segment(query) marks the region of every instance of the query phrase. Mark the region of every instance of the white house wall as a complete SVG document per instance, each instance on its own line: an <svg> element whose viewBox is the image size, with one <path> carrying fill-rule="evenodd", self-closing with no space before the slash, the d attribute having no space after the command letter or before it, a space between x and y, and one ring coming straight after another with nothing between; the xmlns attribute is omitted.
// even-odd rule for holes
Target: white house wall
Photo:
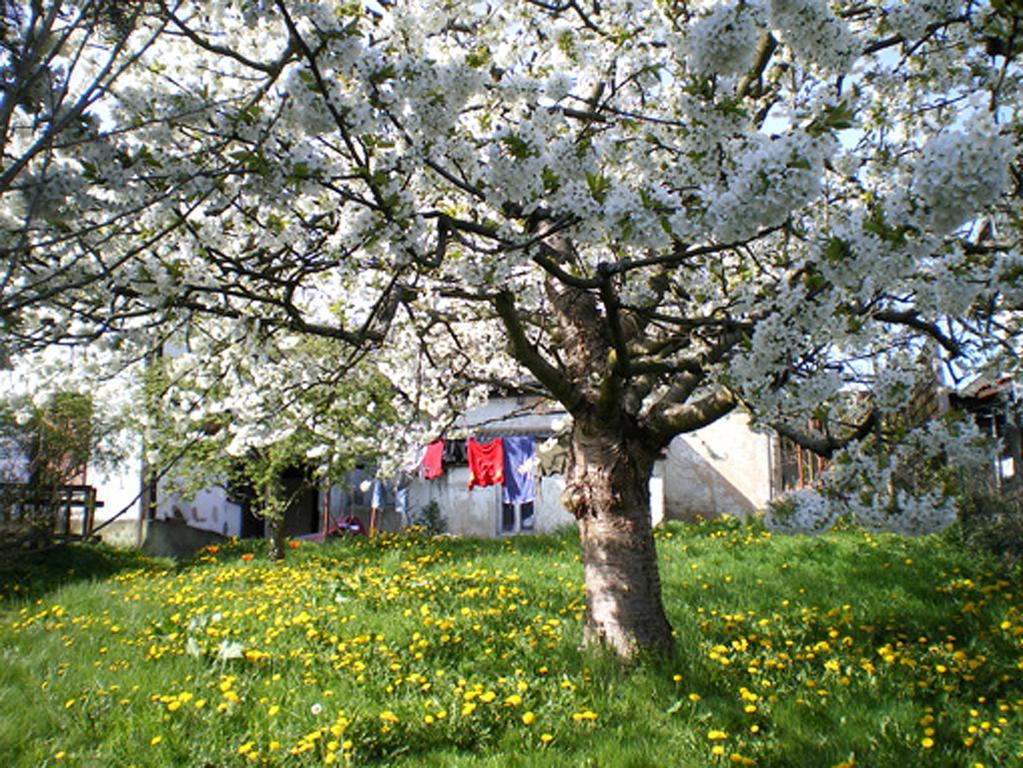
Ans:
<svg viewBox="0 0 1023 768"><path fill-rule="evenodd" d="M97 501L103 504L95 511L95 519L97 523L116 517L121 521L138 521L140 516L142 483L141 462L137 460L125 460L112 467L88 468L86 476L87 482L95 488Z"/></svg>
<svg viewBox="0 0 1023 768"><path fill-rule="evenodd" d="M746 414L733 413L696 432L678 437L670 445L665 459L664 474L665 515L672 519L692 519L698 516L709 518L725 514L745 517L766 506L771 497L771 441L769 436L752 432Z"/></svg>
<svg viewBox="0 0 1023 768"><path fill-rule="evenodd" d="M445 521L447 531L455 534L478 537L493 537L499 534L502 492L501 486L488 486L468 490L469 469L464 466L446 467L442 476L433 480L415 480L409 490L409 510L413 518L430 502L436 502ZM534 532L545 533L571 524L575 521L559 502L564 483L560 476L538 477L534 505Z"/></svg>
<svg viewBox="0 0 1023 768"><path fill-rule="evenodd" d="M224 488L214 487L198 492L193 499L187 499L177 494L167 492L162 488L158 490L157 499L156 519L167 520L182 520L192 527L221 534L225 536L239 536L241 532L242 509L238 504L228 501Z"/></svg>
<svg viewBox="0 0 1023 768"><path fill-rule="evenodd" d="M552 421L556 418L564 418L566 413L563 407L556 403L533 396L494 398L464 414L455 421L453 428L471 436L476 432L484 433L482 439L488 439L505 431L511 434L548 434L552 432Z"/></svg>

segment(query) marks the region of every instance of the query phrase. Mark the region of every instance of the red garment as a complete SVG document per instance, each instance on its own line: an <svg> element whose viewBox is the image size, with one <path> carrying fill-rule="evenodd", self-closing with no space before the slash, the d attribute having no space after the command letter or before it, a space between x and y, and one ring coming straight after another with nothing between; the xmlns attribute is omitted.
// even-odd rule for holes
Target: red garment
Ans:
<svg viewBox="0 0 1023 768"><path fill-rule="evenodd" d="M471 489L478 486L503 485L504 479L504 468L503 443L501 438L497 438L488 443L480 443L472 439L467 441L467 451L469 470L468 488Z"/></svg>
<svg viewBox="0 0 1023 768"><path fill-rule="evenodd" d="M441 476L443 471L442 464L442 460L444 445L444 439L439 439L430 443L426 448L425 454L420 466L423 479L434 479Z"/></svg>

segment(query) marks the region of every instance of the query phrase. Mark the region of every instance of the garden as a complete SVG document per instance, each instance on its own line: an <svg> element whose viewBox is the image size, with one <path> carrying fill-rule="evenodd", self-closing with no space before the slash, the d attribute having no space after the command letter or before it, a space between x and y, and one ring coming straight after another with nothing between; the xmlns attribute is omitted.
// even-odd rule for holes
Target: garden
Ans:
<svg viewBox="0 0 1023 768"><path fill-rule="evenodd" d="M675 629L675 654L623 662L606 650L579 650L585 604L577 533L479 541L414 533L291 545L286 562L268 562L264 544L244 541L209 547L184 564L149 559L133 552L76 545L3 566L0 589L0 751L12 766L276 765L593 766L1006 766L1023 760L1023 606L1018 573L965 547L956 527L940 535L905 537L846 528L815 537L773 535L757 523L729 520L669 525L655 530L667 614Z"/></svg>

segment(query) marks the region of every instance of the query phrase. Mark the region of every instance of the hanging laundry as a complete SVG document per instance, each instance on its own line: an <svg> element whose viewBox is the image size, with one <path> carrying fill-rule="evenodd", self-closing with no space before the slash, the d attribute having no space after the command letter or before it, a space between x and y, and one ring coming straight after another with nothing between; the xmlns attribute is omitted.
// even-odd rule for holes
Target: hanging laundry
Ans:
<svg viewBox="0 0 1023 768"><path fill-rule="evenodd" d="M566 475L569 453L567 435L563 440L552 436L546 440L537 447L537 454L539 462L540 474L543 476Z"/></svg>
<svg viewBox="0 0 1023 768"><path fill-rule="evenodd" d="M537 464L534 439L530 436L503 437L504 473L503 502L507 504L521 504L533 501L535 496L534 470Z"/></svg>
<svg viewBox="0 0 1023 768"><path fill-rule="evenodd" d="M370 506L376 509L380 509L390 505L392 488L389 485L387 481L377 479L373 481Z"/></svg>
<svg viewBox="0 0 1023 768"><path fill-rule="evenodd" d="M504 469L503 446L501 438L497 438L488 443L481 443L471 439L467 442L469 473L468 488L500 484L504 483Z"/></svg>
<svg viewBox="0 0 1023 768"><path fill-rule="evenodd" d="M466 441L461 439L445 440L443 455L443 461L444 465L448 466L467 463L467 450Z"/></svg>
<svg viewBox="0 0 1023 768"><path fill-rule="evenodd" d="M395 511L402 527L408 526L412 524L409 515L409 509L408 505L409 497L409 488L407 487L396 487L395 492Z"/></svg>
<svg viewBox="0 0 1023 768"><path fill-rule="evenodd" d="M440 477L443 471L442 464L442 459L444 447L444 440L440 439L430 443L427 447L421 465L421 471L423 479L433 479Z"/></svg>

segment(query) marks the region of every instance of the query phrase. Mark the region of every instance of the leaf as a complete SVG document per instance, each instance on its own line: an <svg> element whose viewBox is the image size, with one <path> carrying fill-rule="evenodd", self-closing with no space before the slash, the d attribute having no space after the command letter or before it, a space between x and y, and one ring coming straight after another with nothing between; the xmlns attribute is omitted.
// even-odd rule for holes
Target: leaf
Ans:
<svg viewBox="0 0 1023 768"><path fill-rule="evenodd" d="M542 178L544 185L545 192L553 192L560 188L561 184L558 175L548 167L545 167L542 172Z"/></svg>
<svg viewBox="0 0 1023 768"><path fill-rule="evenodd" d="M611 182L601 174L593 174L586 172L586 177L587 185L593 198L599 203L603 203L611 186Z"/></svg>
<svg viewBox="0 0 1023 768"><path fill-rule="evenodd" d="M466 63L469 67L476 68L481 68L490 62L491 58L490 49L484 46L480 46L469 53L466 57Z"/></svg>
<svg viewBox="0 0 1023 768"><path fill-rule="evenodd" d="M520 137L514 134L509 134L501 138L501 140L511 156L517 159L525 159L536 153L531 145Z"/></svg>

